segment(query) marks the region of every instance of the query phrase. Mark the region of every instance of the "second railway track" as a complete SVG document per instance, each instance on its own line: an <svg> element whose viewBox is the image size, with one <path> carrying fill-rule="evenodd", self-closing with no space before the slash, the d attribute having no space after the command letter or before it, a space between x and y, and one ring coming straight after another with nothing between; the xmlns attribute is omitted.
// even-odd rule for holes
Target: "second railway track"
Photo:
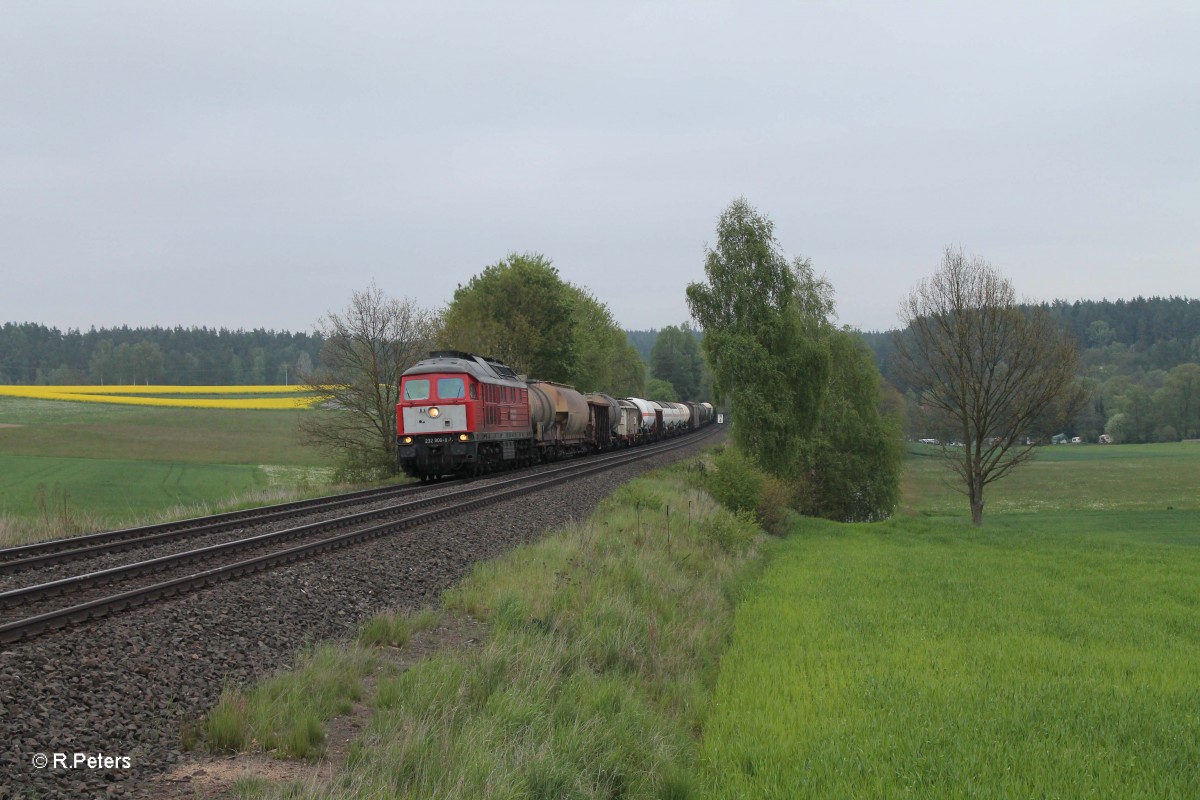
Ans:
<svg viewBox="0 0 1200 800"><path fill-rule="evenodd" d="M19 587L0 593L0 642L12 642L216 583L468 511L490 503L545 489L564 482L689 445L708 436L711 430L633 451L613 454L536 473L523 474L422 499L282 530L65 578ZM147 584L138 579L154 574L154 583Z"/></svg>

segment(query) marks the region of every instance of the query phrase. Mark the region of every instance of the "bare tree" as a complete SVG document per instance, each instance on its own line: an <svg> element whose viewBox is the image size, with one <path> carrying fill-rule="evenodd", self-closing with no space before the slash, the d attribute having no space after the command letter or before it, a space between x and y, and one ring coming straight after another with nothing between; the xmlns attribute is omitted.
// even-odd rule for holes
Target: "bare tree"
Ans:
<svg viewBox="0 0 1200 800"><path fill-rule="evenodd" d="M961 481L959 488L969 499L973 525L982 526L985 486L1002 478L1033 457L1035 442L1069 417L1083 401L1083 392L1077 380L1078 346L1056 327L1042 308L1018 307L1012 285L983 259L965 257L961 250L946 249L939 272L921 282L901 303L900 317L907 327L895 337L900 372L919 395L920 403L961 439L961 447L943 445L943 456Z"/></svg>
<svg viewBox="0 0 1200 800"><path fill-rule="evenodd" d="M302 432L311 443L337 452L344 468L361 475L396 472L395 448L398 383L402 372L427 354L435 335L436 316L407 299L388 298L373 282L365 291L355 291L343 312L330 312L318 321L316 328L325 341L316 370L299 377L313 391L329 397L325 404L333 413L322 413L302 422Z"/></svg>

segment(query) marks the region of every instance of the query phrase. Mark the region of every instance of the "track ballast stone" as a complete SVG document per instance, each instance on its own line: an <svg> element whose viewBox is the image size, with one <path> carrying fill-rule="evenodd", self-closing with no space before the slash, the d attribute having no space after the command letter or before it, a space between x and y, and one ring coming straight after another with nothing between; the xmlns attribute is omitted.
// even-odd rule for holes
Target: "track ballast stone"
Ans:
<svg viewBox="0 0 1200 800"><path fill-rule="evenodd" d="M715 442L707 436L688 447L440 521L186 595L30 640L0 647L0 736L7 746L0 756L0 798L97 797L142 797L138 785L173 765L179 757L182 728L211 709L226 685L245 685L292 663L304 646L353 634L364 620L386 609L413 609L436 603L442 592L462 579L476 561L493 558L519 544L540 538L546 531L588 516L599 502L621 484L642 473L682 459ZM54 767L56 753L71 764L80 754L99 766Z"/></svg>

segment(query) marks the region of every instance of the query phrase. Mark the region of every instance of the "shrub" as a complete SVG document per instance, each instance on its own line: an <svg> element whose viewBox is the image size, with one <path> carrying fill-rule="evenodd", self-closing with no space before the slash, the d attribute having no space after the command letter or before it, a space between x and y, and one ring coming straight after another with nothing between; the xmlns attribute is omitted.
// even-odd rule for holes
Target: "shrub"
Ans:
<svg viewBox="0 0 1200 800"><path fill-rule="evenodd" d="M751 512L732 512L726 509L718 509L715 513L703 519L700 528L701 534L718 545L725 553L744 554L752 544L759 529Z"/></svg>
<svg viewBox="0 0 1200 800"><path fill-rule="evenodd" d="M789 510L795 500L793 490L781 479L769 474L764 474L756 511L757 520L767 532L777 536L786 532Z"/></svg>
<svg viewBox="0 0 1200 800"><path fill-rule="evenodd" d="M747 458L734 449L726 448L721 452L716 454L713 461L713 471L708 473L703 486L715 499L732 512L756 513L759 505L765 475Z"/></svg>

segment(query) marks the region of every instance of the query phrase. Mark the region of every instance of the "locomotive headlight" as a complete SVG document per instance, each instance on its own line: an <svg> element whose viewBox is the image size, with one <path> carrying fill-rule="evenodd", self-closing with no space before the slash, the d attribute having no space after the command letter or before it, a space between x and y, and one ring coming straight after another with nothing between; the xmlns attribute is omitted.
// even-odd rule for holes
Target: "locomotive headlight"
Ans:
<svg viewBox="0 0 1200 800"><path fill-rule="evenodd" d="M469 440L469 435L465 433L459 435L459 441L465 442Z"/></svg>
<svg viewBox="0 0 1200 800"><path fill-rule="evenodd" d="M403 443L407 445L412 444L413 440L414 439L410 436L407 436L403 437Z"/></svg>
<svg viewBox="0 0 1200 800"><path fill-rule="evenodd" d="M428 410L428 415L432 418L437 418L440 414L440 409L437 407L430 407Z"/></svg>

